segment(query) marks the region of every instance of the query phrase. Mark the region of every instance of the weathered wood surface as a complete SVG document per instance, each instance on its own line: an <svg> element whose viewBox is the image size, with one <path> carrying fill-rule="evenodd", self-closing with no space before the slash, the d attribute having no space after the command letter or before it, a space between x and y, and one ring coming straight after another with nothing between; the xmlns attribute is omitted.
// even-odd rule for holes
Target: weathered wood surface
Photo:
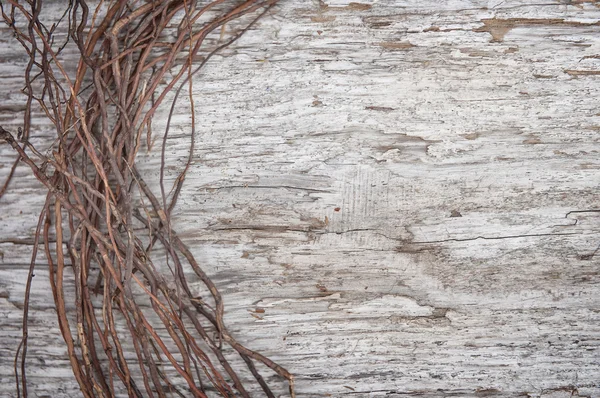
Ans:
<svg viewBox="0 0 600 398"><path fill-rule="evenodd" d="M600 126L600 7L591 1L365 1L356 4L341 0L320 2L285 0L233 47L214 59L196 81L196 110L202 121L194 162L173 223L224 293L227 311L226 322L245 344L275 359L297 375L298 396L463 396L600 397L600 277L596 253L600 240L598 133ZM12 361L20 337L22 300L36 216L43 203L43 191L21 166L12 187L0 203L0 396L15 397ZM55 318L42 257L32 297L29 379L34 396L63 397L78 395ZM16 130L22 98L18 93L24 60L3 27L0 40L1 124ZM183 101L167 151L173 176L183 163L187 149L189 113ZM148 178L159 176L156 149L139 159ZM0 145L0 178L5 176L14 157L6 145ZM156 132L165 120L155 119Z"/></svg>

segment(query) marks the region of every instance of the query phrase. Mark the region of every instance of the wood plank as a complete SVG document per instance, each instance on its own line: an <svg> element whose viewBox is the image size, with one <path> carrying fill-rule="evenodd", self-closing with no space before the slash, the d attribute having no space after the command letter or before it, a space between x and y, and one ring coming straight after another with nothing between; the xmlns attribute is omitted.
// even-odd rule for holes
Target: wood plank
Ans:
<svg viewBox="0 0 600 398"><path fill-rule="evenodd" d="M199 124L194 162L174 216L174 225L222 291L227 309L226 322L240 341L281 363L297 376L298 396L395 396L600 397L600 277L596 252L600 242L598 133L600 85L600 8L592 1L370 1L297 1L283 1L233 47L213 59L195 81L194 96ZM12 359L20 337L21 303L37 213L44 202L43 189L19 166L14 184L0 204L0 396L15 397ZM42 256L34 285L29 374L33 396L71 397L78 393L55 322ZM15 55L14 40L0 34L1 124L14 129L20 122L15 112L22 104L20 73L24 59ZM177 111L167 149L169 182L182 170L189 144L189 108L184 100ZM151 151L140 154L139 163L146 178L158 180L158 143ZM14 157L5 144L0 146L0 178L5 176ZM154 118L154 131L160 133L167 114L165 108ZM40 117L38 144L52 135ZM286 397L286 385L272 377L280 395Z"/></svg>

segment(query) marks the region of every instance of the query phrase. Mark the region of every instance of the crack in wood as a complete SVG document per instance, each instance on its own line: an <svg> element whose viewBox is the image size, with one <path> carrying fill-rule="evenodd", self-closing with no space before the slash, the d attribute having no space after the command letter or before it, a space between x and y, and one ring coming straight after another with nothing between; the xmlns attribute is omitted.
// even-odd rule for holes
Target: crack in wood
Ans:
<svg viewBox="0 0 600 398"><path fill-rule="evenodd" d="M577 233L548 233L544 234L531 234L511 235L495 237L491 237L479 236L471 238L453 238L440 240L430 241L413 241L409 244L431 244L449 242L459 242L479 240L479 239L486 240L491 240L514 239L532 237L537 237L560 236L565 236L580 235Z"/></svg>

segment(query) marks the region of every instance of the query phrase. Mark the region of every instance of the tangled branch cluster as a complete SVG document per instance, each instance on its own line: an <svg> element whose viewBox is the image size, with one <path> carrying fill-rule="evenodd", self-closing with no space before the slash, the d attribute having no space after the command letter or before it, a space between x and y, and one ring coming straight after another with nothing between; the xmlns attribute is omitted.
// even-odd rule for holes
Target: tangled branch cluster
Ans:
<svg viewBox="0 0 600 398"><path fill-rule="evenodd" d="M149 1L131 0L101 0L92 8L83 0L72 0L59 20L49 26L43 22L43 0L9 1L2 5L2 16L28 55L24 92L27 96L23 127L16 138L0 126L0 137L19 154L8 179L0 191L3 195L18 162L25 162L48 191L36 232L24 306L23 336L15 361L18 396L27 396L26 363L28 333L27 322L31 284L39 243L44 247L59 324L74 374L84 397L112 397L125 394L134 397L163 397L170 395L205 397L213 392L222 396L249 396L247 384L255 380L268 397L275 397L255 365L266 367L288 380L293 397L293 377L288 371L262 355L241 345L228 331L223 320L224 306L219 291L172 227L171 216L192 159L196 124L192 95L192 76L218 51L233 42L278 0L217 1L173 0ZM191 105L190 153L186 164L170 191L164 187L165 145L175 101L187 88ZM171 90L175 95L162 141L160 195L153 192L138 170L135 158L145 138L149 148L152 141L152 118ZM32 114L41 110L54 127L56 135L47 151L32 146ZM210 34L234 19L244 24L233 36L214 40ZM203 284L206 294L193 293L186 276L191 274ZM63 55L70 50L80 58L76 68L65 64ZM159 247L165 252L159 265L152 251ZM226 359L226 353L234 353L244 361ZM74 278L74 294L64 287ZM66 38L56 33L68 31ZM235 368L245 362L245 369Z"/></svg>

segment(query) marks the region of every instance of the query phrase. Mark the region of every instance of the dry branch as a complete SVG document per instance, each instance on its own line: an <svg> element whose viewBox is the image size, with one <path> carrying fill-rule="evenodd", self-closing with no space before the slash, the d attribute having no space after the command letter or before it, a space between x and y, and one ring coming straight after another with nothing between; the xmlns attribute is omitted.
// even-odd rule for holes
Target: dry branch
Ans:
<svg viewBox="0 0 600 398"><path fill-rule="evenodd" d="M234 42L277 2L277 0L213 1L209 3L190 0L138 1L100 1L92 7L84 0L71 1L59 21L44 21L42 1L19 2L12 0L2 3L2 16L30 59L24 74L26 101L23 126L16 137L0 126L0 138L14 148L20 162L25 163L49 192L37 226L24 305L23 337L14 360L18 396L27 397L26 361L28 304L38 242L42 241L48 262L50 281L60 327L75 377L85 397L112 397L126 393L133 397L199 396L216 393L222 396L249 396L247 385L253 377L268 397L275 396L255 365L261 364L288 380L293 397L293 377L286 369L238 343L225 326L223 301L219 291L175 231L170 218L191 162L195 143L196 123L192 94L193 76L214 54ZM165 188L165 147L175 102L184 91L189 97L191 108L190 155L170 191ZM135 158L145 138L148 148L152 140L152 117L171 91L175 93L162 142L159 194L155 194L138 171ZM55 141L43 151L29 143L33 136L32 115L41 110L55 128ZM224 41L214 39L215 32L234 19L239 26L236 33ZM191 291L188 279L191 273L207 289L203 300ZM81 56L76 68L64 64L62 53L72 50ZM53 32L68 23L68 37L60 42ZM74 280L75 292L65 289L70 274ZM0 190L1 197L13 175L12 171ZM157 246L165 250L163 258L155 253ZM236 353L241 359L230 363L231 353Z"/></svg>

